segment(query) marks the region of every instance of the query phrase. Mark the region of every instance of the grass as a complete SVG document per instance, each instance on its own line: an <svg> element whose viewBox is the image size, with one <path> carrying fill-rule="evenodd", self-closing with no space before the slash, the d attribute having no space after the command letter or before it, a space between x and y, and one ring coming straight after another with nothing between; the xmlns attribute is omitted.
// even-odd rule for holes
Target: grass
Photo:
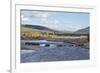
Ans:
<svg viewBox="0 0 100 73"><path fill-rule="evenodd" d="M40 32L53 33L55 33L47 30L40 30L29 28L25 27L21 27L21 32L25 33L28 32L26 33L31 33L32 31L32 33L36 32L40 33Z"/></svg>
<svg viewBox="0 0 100 73"><path fill-rule="evenodd" d="M57 33L60 33L58 32L57 31L55 35L55 32L46 30L41 30L29 28L25 27L21 27L21 36L24 37L29 38L27 39L32 38L36 38L34 37L43 38L53 38L60 39L58 38L70 39L74 39L87 38L87 36L85 35L78 35L77 37L75 33L75 36L73 35L66 35L66 34L62 36L63 35L59 36L61 35L57 35Z"/></svg>
<svg viewBox="0 0 100 73"><path fill-rule="evenodd" d="M56 41L69 42L73 42L77 43L82 47L86 47L87 45L87 47L89 46L85 43L89 43L88 38L86 35L81 35L75 36L77 35L73 36L75 35L65 35L67 34L63 35L59 36L61 35L57 35L57 33L57 31L55 35L55 32L46 30L41 30L24 27L21 27L21 39L45 39L51 41ZM58 33L59 34L59 31ZM85 45L84 46L84 44L85 44Z"/></svg>

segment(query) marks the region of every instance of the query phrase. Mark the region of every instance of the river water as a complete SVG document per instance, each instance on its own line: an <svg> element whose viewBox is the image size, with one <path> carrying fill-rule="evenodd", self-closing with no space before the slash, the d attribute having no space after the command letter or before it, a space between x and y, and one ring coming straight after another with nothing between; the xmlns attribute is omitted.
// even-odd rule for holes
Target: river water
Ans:
<svg viewBox="0 0 100 73"><path fill-rule="evenodd" d="M89 49L83 48L72 46L68 47L70 46L64 46L60 47L39 47L34 50L24 50L26 49L21 50L21 63L36 62L42 62L57 61L65 61L80 60L89 60Z"/></svg>

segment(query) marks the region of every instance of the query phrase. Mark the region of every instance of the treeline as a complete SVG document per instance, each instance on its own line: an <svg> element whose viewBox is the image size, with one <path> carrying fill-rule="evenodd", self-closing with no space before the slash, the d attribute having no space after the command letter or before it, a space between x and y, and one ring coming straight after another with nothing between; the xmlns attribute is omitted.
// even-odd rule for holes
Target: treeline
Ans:
<svg viewBox="0 0 100 73"><path fill-rule="evenodd" d="M55 38L55 34L50 34L52 33L48 34L50 33L43 33L36 32L32 33L21 33L21 39L38 39L51 38Z"/></svg>
<svg viewBox="0 0 100 73"><path fill-rule="evenodd" d="M55 33L55 35L60 36L88 36L90 34L86 33L88 34L84 33L79 33L81 34L75 33Z"/></svg>

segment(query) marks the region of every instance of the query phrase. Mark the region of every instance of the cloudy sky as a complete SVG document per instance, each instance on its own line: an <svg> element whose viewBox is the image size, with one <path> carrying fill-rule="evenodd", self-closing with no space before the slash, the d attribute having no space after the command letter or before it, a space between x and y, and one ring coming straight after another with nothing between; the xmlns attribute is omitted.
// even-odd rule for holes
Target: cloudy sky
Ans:
<svg viewBox="0 0 100 73"><path fill-rule="evenodd" d="M24 24L33 25L38 25L47 27L53 29L60 31L75 31L89 26L89 13L78 13L72 12L74 13L70 12L55 12L45 11L41 11L27 10L21 10L21 25L26 25Z"/></svg>

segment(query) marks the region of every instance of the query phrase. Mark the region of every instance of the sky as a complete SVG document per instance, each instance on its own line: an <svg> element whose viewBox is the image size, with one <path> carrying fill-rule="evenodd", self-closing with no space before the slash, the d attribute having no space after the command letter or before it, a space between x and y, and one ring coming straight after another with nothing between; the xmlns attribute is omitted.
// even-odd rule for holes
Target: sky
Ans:
<svg viewBox="0 0 100 73"><path fill-rule="evenodd" d="M89 13L75 12L64 12L58 11L60 12L54 11L56 12L50 11L43 11L29 10L21 10L21 25L27 25L25 24L30 25L36 25L48 27L48 28L60 31L77 31L77 30L85 28L89 26Z"/></svg>

